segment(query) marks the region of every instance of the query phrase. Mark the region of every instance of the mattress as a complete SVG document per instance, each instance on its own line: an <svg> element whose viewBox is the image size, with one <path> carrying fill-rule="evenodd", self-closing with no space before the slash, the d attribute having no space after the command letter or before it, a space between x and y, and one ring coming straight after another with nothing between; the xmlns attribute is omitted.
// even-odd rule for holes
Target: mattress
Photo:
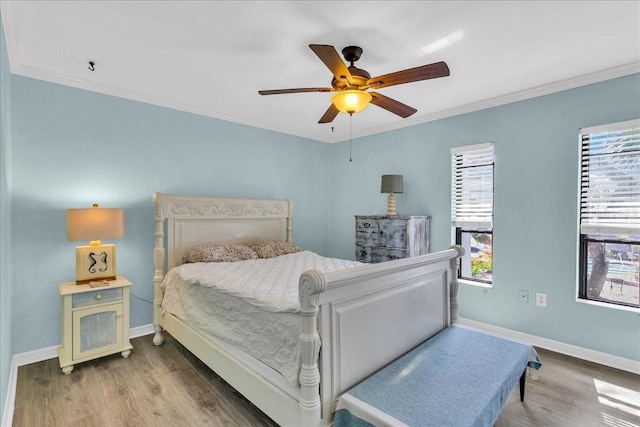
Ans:
<svg viewBox="0 0 640 427"><path fill-rule="evenodd" d="M300 352L299 340L300 326L298 288L299 276L306 271L313 269L328 272L363 265L358 262L325 257L309 251L303 251L273 258L231 262L185 264L171 269L166 275L162 285L164 292L162 310L176 316L208 338L220 340L247 354L278 372L293 386L299 386Z"/></svg>

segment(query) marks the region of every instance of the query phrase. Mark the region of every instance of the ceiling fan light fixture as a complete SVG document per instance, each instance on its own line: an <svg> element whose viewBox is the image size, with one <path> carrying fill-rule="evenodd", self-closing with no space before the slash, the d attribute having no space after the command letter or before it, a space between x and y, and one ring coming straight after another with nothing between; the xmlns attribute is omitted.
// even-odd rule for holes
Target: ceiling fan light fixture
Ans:
<svg viewBox="0 0 640 427"><path fill-rule="evenodd" d="M369 93L359 90L346 90L336 93L332 98L332 102L337 109L343 113L352 114L357 113L365 109L372 99L372 97Z"/></svg>

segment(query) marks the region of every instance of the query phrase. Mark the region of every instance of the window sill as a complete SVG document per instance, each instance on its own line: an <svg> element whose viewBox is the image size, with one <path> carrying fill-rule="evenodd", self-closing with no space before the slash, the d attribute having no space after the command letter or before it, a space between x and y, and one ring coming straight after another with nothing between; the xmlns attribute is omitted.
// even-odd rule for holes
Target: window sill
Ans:
<svg viewBox="0 0 640 427"><path fill-rule="evenodd" d="M471 280L463 279L457 279L458 283L467 285L474 286L487 289L493 289L493 284L479 282Z"/></svg>
<svg viewBox="0 0 640 427"><path fill-rule="evenodd" d="M640 314L640 309L632 307L624 306L608 303L597 301L593 301L580 298L576 299L576 303L589 305L599 307L616 310L626 311L628 312Z"/></svg>

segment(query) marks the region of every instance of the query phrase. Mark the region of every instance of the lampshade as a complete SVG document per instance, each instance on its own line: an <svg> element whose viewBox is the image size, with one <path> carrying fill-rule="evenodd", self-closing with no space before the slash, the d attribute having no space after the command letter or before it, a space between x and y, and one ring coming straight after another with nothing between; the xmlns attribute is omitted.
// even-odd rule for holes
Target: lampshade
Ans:
<svg viewBox="0 0 640 427"><path fill-rule="evenodd" d="M122 209L107 209L101 208L95 203L92 208L86 209L71 209L67 210L67 237L69 241L95 241L103 239L115 239L123 237L123 214Z"/></svg>
<svg viewBox="0 0 640 427"><path fill-rule="evenodd" d="M359 90L345 90L337 93L332 97L332 102L338 110L344 113L352 114L357 113L365 109L373 97L369 93Z"/></svg>
<svg viewBox="0 0 640 427"><path fill-rule="evenodd" d="M403 175L383 175L381 182L381 193L403 193Z"/></svg>

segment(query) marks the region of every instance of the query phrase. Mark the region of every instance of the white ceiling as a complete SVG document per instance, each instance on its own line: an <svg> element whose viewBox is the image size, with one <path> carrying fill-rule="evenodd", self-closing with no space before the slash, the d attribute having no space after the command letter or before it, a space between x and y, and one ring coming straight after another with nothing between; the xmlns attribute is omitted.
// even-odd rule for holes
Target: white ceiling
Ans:
<svg viewBox="0 0 640 427"><path fill-rule="evenodd" d="M444 60L452 71L449 77L383 88L379 92L418 109L416 115L403 119L373 105L352 117L352 134L354 138L587 84L640 71L640 1L371 1L367 2L337 1L13 1L1 0L0 5L12 73L327 142L349 139L349 116L341 113L331 124L316 124L330 104L331 92L260 96L257 90L305 87L330 87L332 74L307 45L330 44L340 52L347 45L360 45L365 51L356 65L375 76ZM88 61L95 61L95 71L88 70Z"/></svg>

